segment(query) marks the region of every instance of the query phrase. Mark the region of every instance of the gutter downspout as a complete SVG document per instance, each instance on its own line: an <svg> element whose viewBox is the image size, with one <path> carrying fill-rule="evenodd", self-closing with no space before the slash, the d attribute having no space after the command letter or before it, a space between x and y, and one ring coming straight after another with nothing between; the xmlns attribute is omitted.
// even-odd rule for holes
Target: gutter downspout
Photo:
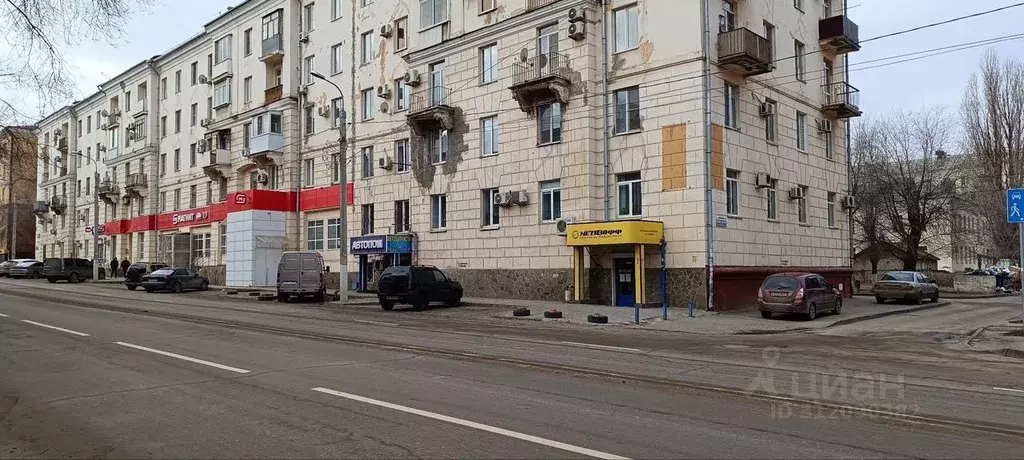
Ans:
<svg viewBox="0 0 1024 460"><path fill-rule="evenodd" d="M161 178L160 169L160 141L156 140L155 147L150 163L155 166L156 174L147 174L147 183L149 203L149 207L155 214L159 215L163 204L159 199L160 182ZM153 112L159 116L161 108L161 99L158 93L160 85L159 81L160 69L156 66L155 59L149 59L148 64L155 78L152 82L153 91L147 90L147 105L152 100ZM149 239L152 250L144 252L153 260L157 260L160 236L159 219L154 219L153 237ZM155 120L151 120L146 129L152 127L152 138L159 139ZM153 176L153 184L148 183L149 176ZM99 164L96 168L98 181Z"/></svg>
<svg viewBox="0 0 1024 460"><path fill-rule="evenodd" d="M847 190L852 192L852 179L853 173L851 149L852 139L851 131L852 119L847 119L846 124L846 151L847 173ZM854 209L848 210L848 231L849 253L849 261L848 265L852 270L852 266L855 254L854 237ZM850 72L849 68L850 64L850 55L848 52L844 57L844 80L848 85L850 78ZM843 0L843 8L844 16L848 16L848 0ZM849 289L852 296L853 291L853 281L851 276Z"/></svg>
<svg viewBox="0 0 1024 460"><path fill-rule="evenodd" d="M304 227L301 205L302 184L303 156L304 145L308 147L308 139L304 136L305 131L303 125L305 121L304 112L304 96L299 95L296 99L296 117L298 121L298 138L303 140L297 144L295 175L295 215L296 219L295 232L296 250L302 250L303 246L302 231ZM296 88L306 84L302 79L302 66L304 65L303 42L296 38L296 51L293 55L298 61L298 84ZM295 16L299 31L303 30L302 15L302 0L295 0L296 9ZM286 68L282 60L282 74ZM282 41L284 38L284 28L282 24Z"/></svg>
<svg viewBox="0 0 1024 460"><path fill-rule="evenodd" d="M707 311L714 310L714 304L714 200L712 182L712 111L711 100L710 19L710 9L708 0L702 0L702 17L703 27L702 42L703 64L703 95L704 123L704 154L706 238Z"/></svg>
<svg viewBox="0 0 1024 460"><path fill-rule="evenodd" d="M603 103L603 115L602 119L603 129L603 165L604 187L604 221L610 221L612 217L611 206L610 181L610 144L609 121L609 71L608 62L607 19L609 9L608 0L602 0L601 29L602 55L602 81Z"/></svg>

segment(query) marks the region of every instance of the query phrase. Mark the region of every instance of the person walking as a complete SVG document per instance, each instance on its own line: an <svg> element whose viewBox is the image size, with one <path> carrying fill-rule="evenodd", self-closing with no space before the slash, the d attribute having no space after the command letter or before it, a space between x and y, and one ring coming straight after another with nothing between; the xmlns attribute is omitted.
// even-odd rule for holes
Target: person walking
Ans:
<svg viewBox="0 0 1024 460"><path fill-rule="evenodd" d="M127 277L127 273L130 266L131 266L131 262L129 261L127 257L125 257L121 262L120 264L122 276Z"/></svg>
<svg viewBox="0 0 1024 460"><path fill-rule="evenodd" d="M118 261L116 257L114 257L110 262L111 273L110 276L112 278L116 277L119 265Z"/></svg>

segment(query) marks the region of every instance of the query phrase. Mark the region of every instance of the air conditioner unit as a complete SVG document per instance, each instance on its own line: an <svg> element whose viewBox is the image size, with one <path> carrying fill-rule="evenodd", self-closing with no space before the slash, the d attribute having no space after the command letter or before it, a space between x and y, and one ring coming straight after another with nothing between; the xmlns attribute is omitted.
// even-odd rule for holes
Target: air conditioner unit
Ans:
<svg viewBox="0 0 1024 460"><path fill-rule="evenodd" d="M570 23L574 23L581 22L585 21L585 10L582 8L574 8L576 7L568 9L568 18Z"/></svg>
<svg viewBox="0 0 1024 460"><path fill-rule="evenodd" d="M108 128L108 124L104 123L102 124L101 125L101 130L107 130Z"/></svg>
<svg viewBox="0 0 1024 460"><path fill-rule="evenodd" d="M197 152L200 153L204 153L207 151L207 147L208 145L206 140L202 139L197 142Z"/></svg>
<svg viewBox="0 0 1024 460"><path fill-rule="evenodd" d="M127 133L127 139L130 140L134 140L136 139L136 135L134 131L133 130L129 130Z"/></svg>
<svg viewBox="0 0 1024 460"><path fill-rule="evenodd" d="M803 187L794 187L789 190L789 196L790 200L801 200L806 198Z"/></svg>
<svg viewBox="0 0 1024 460"><path fill-rule="evenodd" d="M198 83L201 84L207 84L209 81L208 77L205 75L199 75L197 78Z"/></svg>
<svg viewBox="0 0 1024 460"><path fill-rule="evenodd" d="M826 119L818 120L818 129L819 133L827 133L832 132L833 128L831 120Z"/></svg>
<svg viewBox="0 0 1024 460"><path fill-rule="evenodd" d="M210 125L211 123L211 119L209 118L202 118L200 121L200 126L202 127L206 127Z"/></svg>
<svg viewBox="0 0 1024 460"><path fill-rule="evenodd" d="M500 206L507 206L508 204L507 199L509 198L505 193L498 192L493 195L493 204Z"/></svg>
<svg viewBox="0 0 1024 460"><path fill-rule="evenodd" d="M251 155L251 149L249 148L243 148L242 151L242 155L245 157L247 157Z"/></svg>
<svg viewBox="0 0 1024 460"><path fill-rule="evenodd" d="M760 106L759 113L761 117L765 117L775 115L775 104L767 102L763 102Z"/></svg>
<svg viewBox="0 0 1024 460"><path fill-rule="evenodd" d="M299 41L304 43L309 41L309 36L308 32L302 31L300 31L298 37Z"/></svg>
<svg viewBox="0 0 1024 460"><path fill-rule="evenodd" d="M56 129L54 132L54 136L55 138L59 138L62 134L62 133L61 129Z"/></svg>
<svg viewBox="0 0 1024 460"><path fill-rule="evenodd" d="M505 191L507 192L500 193L501 199L500 206L510 206L514 204L516 196L516 192L510 191Z"/></svg>
<svg viewBox="0 0 1024 460"><path fill-rule="evenodd" d="M322 105L317 108L317 113L322 117L329 117L331 113L331 107L326 105Z"/></svg>
<svg viewBox="0 0 1024 460"><path fill-rule="evenodd" d="M391 96L391 92L389 88L385 85L381 85L376 88L377 95L378 97L387 99Z"/></svg>
<svg viewBox="0 0 1024 460"><path fill-rule="evenodd" d="M568 225L575 223L576 219L572 217L565 217L557 220L555 224L556 228L556 235L567 235Z"/></svg>
<svg viewBox="0 0 1024 460"><path fill-rule="evenodd" d="M852 196L848 196L844 197L842 204L845 209L854 209L856 206L856 202L855 197L851 195Z"/></svg>
<svg viewBox="0 0 1024 460"><path fill-rule="evenodd" d="M297 90L299 95L300 95L304 96L308 94L308 85L299 85Z"/></svg>
<svg viewBox="0 0 1024 460"><path fill-rule="evenodd" d="M756 177L755 184L757 188L766 188L771 186L772 177L767 173L757 173Z"/></svg>
<svg viewBox="0 0 1024 460"><path fill-rule="evenodd" d="M130 205L131 201L131 197L129 196L123 196L121 199L121 204L124 205Z"/></svg>
<svg viewBox="0 0 1024 460"><path fill-rule="evenodd" d="M256 175L256 182L261 185L267 185L269 181L269 175L261 172Z"/></svg>
<svg viewBox="0 0 1024 460"><path fill-rule="evenodd" d="M385 156L378 159L378 166L380 169L389 170L393 168L394 162L390 157Z"/></svg>
<svg viewBox="0 0 1024 460"><path fill-rule="evenodd" d="M405 74L404 79L406 84L412 86L418 86L421 82L421 78L420 73L416 70L410 70Z"/></svg>
<svg viewBox="0 0 1024 460"><path fill-rule="evenodd" d="M390 24L386 24L382 26L381 27L379 33L381 36L386 37L391 37L393 32L393 26Z"/></svg>
<svg viewBox="0 0 1024 460"><path fill-rule="evenodd" d="M585 23L581 22L577 22L575 23L571 23L568 27L568 35L571 39L579 41L584 39L586 32L585 27Z"/></svg>
<svg viewBox="0 0 1024 460"><path fill-rule="evenodd" d="M526 190L511 191L511 203L522 206L529 204L529 198L528 194Z"/></svg>

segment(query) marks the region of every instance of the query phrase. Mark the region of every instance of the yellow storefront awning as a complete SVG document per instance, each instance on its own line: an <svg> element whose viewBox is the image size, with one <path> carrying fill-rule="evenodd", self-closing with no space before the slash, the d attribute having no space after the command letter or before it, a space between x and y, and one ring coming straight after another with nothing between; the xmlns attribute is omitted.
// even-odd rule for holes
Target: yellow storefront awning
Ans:
<svg viewBox="0 0 1024 460"><path fill-rule="evenodd" d="M632 220L568 224L566 232L567 246L593 246L616 245L656 245L662 242L664 235L664 223L655 221Z"/></svg>

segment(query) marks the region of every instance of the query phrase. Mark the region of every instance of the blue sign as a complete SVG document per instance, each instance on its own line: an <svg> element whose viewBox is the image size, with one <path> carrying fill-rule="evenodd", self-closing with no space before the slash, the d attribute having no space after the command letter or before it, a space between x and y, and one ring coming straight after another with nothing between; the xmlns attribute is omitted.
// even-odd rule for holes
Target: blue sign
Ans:
<svg viewBox="0 0 1024 460"><path fill-rule="evenodd" d="M1009 189L1007 192L1007 220L1009 223L1024 224L1024 189Z"/></svg>

